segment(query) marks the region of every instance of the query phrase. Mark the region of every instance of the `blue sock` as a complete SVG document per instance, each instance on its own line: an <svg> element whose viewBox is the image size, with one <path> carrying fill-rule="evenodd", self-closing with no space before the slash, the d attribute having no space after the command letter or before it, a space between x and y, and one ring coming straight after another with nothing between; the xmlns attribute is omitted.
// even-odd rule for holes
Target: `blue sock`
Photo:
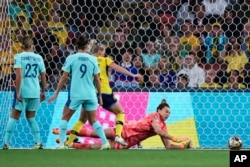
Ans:
<svg viewBox="0 0 250 167"><path fill-rule="evenodd" d="M41 143L40 130L38 125L37 122L34 117L32 118L28 118L27 120L31 128L31 131L33 135L35 142L36 143Z"/></svg>
<svg viewBox="0 0 250 167"><path fill-rule="evenodd" d="M10 118L7 124L6 131L4 139L6 141L3 141L7 144L11 143L10 142L11 137L13 133L13 131L15 127L17 120L13 118Z"/></svg>
<svg viewBox="0 0 250 167"><path fill-rule="evenodd" d="M69 123L65 120L61 120L59 130L60 134L59 132L60 145L64 145L64 143L66 136L67 124Z"/></svg>
<svg viewBox="0 0 250 167"><path fill-rule="evenodd" d="M108 142L103 129L101 125L101 124L97 121L93 123L92 126L99 137L101 138L102 144L106 144Z"/></svg>

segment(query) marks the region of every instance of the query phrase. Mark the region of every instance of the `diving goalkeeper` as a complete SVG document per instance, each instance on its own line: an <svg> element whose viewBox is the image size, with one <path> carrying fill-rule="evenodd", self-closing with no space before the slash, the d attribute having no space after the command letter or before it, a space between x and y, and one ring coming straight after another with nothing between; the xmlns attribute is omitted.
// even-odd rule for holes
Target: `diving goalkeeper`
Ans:
<svg viewBox="0 0 250 167"><path fill-rule="evenodd" d="M131 147L152 136L159 135L166 149L186 149L191 148L191 140L188 138L177 138L170 135L167 131L167 127L165 121L169 117L170 113L170 108L166 101L162 100L161 104L158 104L157 111L146 116L140 120L136 121L132 121L125 123L122 133L122 138L126 141L128 145L124 146L118 143L114 142L115 138L115 128L109 128L105 129L105 133L106 137L110 140L110 144L112 149L127 149ZM75 142L69 147L77 149L100 149L102 144L91 144ZM98 136L94 131L83 126L81 130L78 134L78 136L85 137L89 137L98 138ZM59 134L58 129L54 129L53 132L55 134ZM66 133L70 135L70 130Z"/></svg>

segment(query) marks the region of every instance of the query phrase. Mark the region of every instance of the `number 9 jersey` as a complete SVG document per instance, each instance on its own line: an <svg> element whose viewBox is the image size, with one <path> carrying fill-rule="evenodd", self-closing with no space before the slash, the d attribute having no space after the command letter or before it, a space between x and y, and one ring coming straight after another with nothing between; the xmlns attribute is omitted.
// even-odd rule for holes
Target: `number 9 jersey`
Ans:
<svg viewBox="0 0 250 167"><path fill-rule="evenodd" d="M21 52L23 53L16 54L14 58L14 69L21 68L22 74L22 79L20 89L20 93L22 98L40 98L40 86L39 77L42 72L45 72L45 67L43 59L39 54L36 54L32 52Z"/></svg>
<svg viewBox="0 0 250 167"><path fill-rule="evenodd" d="M77 53L68 56L65 63L63 67L63 71L68 72L70 77L70 82L69 99L72 100L85 100L96 99L96 91L93 79L93 76L100 73L100 69L99 69L96 57L93 56L87 53Z"/></svg>

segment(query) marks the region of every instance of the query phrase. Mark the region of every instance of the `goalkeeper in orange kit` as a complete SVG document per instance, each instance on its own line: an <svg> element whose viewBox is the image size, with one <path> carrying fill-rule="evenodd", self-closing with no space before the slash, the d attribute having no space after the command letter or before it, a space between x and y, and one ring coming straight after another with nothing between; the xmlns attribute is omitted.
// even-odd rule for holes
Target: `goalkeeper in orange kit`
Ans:
<svg viewBox="0 0 250 167"><path fill-rule="evenodd" d="M146 139L153 136L158 135L160 136L163 143L166 149L186 149L191 148L192 143L190 139L185 137L186 138L177 138L170 135L167 131L167 127L165 121L170 115L170 108L168 104L163 100L158 106L156 112L152 113L137 121L133 121L125 123L123 128L122 135L123 139L127 142L127 146L122 145L114 141L115 137L115 128L109 128L105 129L105 133L106 137L110 140L111 148L116 149L128 149ZM101 144L91 144L75 142L71 146L71 148L80 149L97 149L101 148ZM87 128L83 126L77 136L98 138L98 136L94 131ZM54 135L59 133L58 129L54 129L53 131ZM66 133L70 135L70 130Z"/></svg>

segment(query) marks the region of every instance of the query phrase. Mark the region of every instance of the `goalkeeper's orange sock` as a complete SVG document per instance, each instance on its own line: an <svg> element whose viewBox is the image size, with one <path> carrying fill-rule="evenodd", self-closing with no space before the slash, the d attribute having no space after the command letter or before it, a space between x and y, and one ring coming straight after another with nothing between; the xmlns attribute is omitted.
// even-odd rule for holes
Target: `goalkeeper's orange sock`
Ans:
<svg viewBox="0 0 250 167"><path fill-rule="evenodd" d="M90 149L91 147L91 145L90 144L80 143L73 143L71 147L71 148L80 149Z"/></svg>
<svg viewBox="0 0 250 167"><path fill-rule="evenodd" d="M91 129L87 129L89 128L82 127L78 134L78 136L85 137L93 137L100 138L98 137L100 136L96 135L97 136L91 135L95 132Z"/></svg>
<svg viewBox="0 0 250 167"><path fill-rule="evenodd" d="M77 121L75 125L73 127L71 131L71 133L69 137L67 142L66 143L67 146L71 146L74 140L78 134L84 124L83 122L79 121Z"/></svg>
<svg viewBox="0 0 250 167"><path fill-rule="evenodd" d="M116 128L115 126L116 130L116 136L122 137L121 136L123 128L123 126L125 119L125 114L124 113L120 113L116 115Z"/></svg>

